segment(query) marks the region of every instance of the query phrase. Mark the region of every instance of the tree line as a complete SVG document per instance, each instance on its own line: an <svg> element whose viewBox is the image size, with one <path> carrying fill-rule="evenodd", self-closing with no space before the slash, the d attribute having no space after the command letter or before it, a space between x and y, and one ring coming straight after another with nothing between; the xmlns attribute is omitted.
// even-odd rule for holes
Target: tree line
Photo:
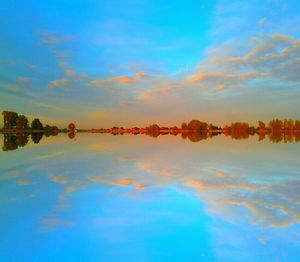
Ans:
<svg viewBox="0 0 300 262"><path fill-rule="evenodd" d="M10 111L3 111L2 113L4 124L4 129L29 130L43 131L51 133L58 133L60 130L57 126L43 125L39 118L34 118L30 125L28 118L24 115L19 115L18 113Z"/></svg>
<svg viewBox="0 0 300 262"><path fill-rule="evenodd" d="M157 137L161 135L168 135L166 134L176 135L181 134L182 139L188 138L192 141L196 142L205 139L213 137L223 133L225 136L229 136L235 139L246 139L256 134L259 135L259 141L263 140L267 134L271 142L299 142L300 134L300 120L284 119L285 120L273 119L267 125L262 121L258 121L258 126L251 126L246 122L235 122L223 127L197 120L192 120L187 123L182 123L180 128L176 126L170 127L161 127L157 124L153 124L144 128L140 128L136 127L132 128L114 127L107 129L94 129L90 132L109 133L116 135L122 135L126 133L130 133L135 135L140 134L145 134L153 137Z"/></svg>

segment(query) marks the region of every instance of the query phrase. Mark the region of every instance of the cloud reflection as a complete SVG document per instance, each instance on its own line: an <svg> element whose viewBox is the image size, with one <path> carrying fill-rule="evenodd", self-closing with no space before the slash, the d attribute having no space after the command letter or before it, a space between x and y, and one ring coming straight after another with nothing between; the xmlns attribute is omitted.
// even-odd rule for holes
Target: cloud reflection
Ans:
<svg viewBox="0 0 300 262"><path fill-rule="evenodd" d="M283 160L272 166L266 166L264 171L269 175L261 175L262 170L252 167L251 163L247 163L251 153L252 161L264 161L266 152L257 154L257 144L251 146L251 152L246 151L242 144L238 150L232 152L225 149L223 140L219 146L221 150L213 143L210 148L210 142L202 144L203 148L198 152L186 145L190 150L175 152L178 145L160 141L155 147L150 147L148 151L143 151L143 145L133 144L131 143L138 138L128 136L117 139L113 138L107 141L101 140L93 147L93 143L82 148L79 142L80 162L85 166L91 167L78 172L74 161L79 157L78 153L63 155L67 164L64 174L57 173L53 167L49 169L50 174L48 177L49 181L61 185L64 189L57 198L66 201L79 191L85 191L92 187L104 186L126 188L131 191L150 190L159 187L169 187L175 184L187 191L197 195L204 202L209 213L216 214L225 219L238 221L244 219L251 221L252 223L275 228L284 227L299 223L300 219L300 200L299 196L300 182L296 172L298 164L294 157L288 167L279 166ZM12 176L11 179L16 179L18 185L29 185L30 175L23 178ZM53 154L52 158L38 159L44 162L55 161L62 156ZM276 167L280 170L289 174L285 176L277 173ZM239 214L240 207L245 210L243 217ZM119 140L127 142L120 145ZM213 155L205 155L209 151ZM268 149L268 155L273 153ZM223 159L218 163L216 159ZM220 163L227 163L224 167ZM41 186L46 186L46 181ZM240 157L244 159L240 163Z"/></svg>

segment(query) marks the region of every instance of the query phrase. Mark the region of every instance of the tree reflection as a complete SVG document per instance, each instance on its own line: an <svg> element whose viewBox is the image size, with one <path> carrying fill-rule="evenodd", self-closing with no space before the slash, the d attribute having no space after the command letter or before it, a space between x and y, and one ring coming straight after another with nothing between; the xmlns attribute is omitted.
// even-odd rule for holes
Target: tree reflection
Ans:
<svg viewBox="0 0 300 262"><path fill-rule="evenodd" d="M20 133L16 134L4 134L4 138L2 150L5 151L15 150L19 147L23 147L27 145L28 141L28 134L26 133Z"/></svg>
<svg viewBox="0 0 300 262"><path fill-rule="evenodd" d="M39 133L33 133L31 134L31 138L33 142L33 143L38 144L42 138L43 137L43 133L41 132L37 132Z"/></svg>

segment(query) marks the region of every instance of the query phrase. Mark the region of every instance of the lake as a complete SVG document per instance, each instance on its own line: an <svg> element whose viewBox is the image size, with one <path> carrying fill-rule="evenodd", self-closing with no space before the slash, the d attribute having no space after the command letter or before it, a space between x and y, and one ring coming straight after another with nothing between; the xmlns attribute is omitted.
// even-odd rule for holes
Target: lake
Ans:
<svg viewBox="0 0 300 262"><path fill-rule="evenodd" d="M165 135L155 138L143 135L82 134L72 140L65 134L42 139L38 145L29 141L25 147L0 153L0 218L0 261L298 261L300 246L300 143L273 143L268 140L258 141L258 136L237 140L222 135L194 143L176 136ZM3 145L3 135L0 140Z"/></svg>

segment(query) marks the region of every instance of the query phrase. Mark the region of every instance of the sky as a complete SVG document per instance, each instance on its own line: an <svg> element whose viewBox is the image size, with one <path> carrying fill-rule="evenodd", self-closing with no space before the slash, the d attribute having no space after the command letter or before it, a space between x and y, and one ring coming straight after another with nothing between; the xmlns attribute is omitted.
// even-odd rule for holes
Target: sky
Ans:
<svg viewBox="0 0 300 262"><path fill-rule="evenodd" d="M245 121L255 125L258 120L268 121L273 118L300 118L299 102L300 62L300 3L296 0L260 0L238 1L234 0L184 1L133 0L129 1L106 0L94 1L90 0L80 1L53 0L49 1L0 1L0 109L15 111L30 118L39 117L44 123L55 124L64 127L71 121L75 121L79 127L143 126L155 123L162 125L179 125L192 119L197 119L220 125L230 122Z"/></svg>

